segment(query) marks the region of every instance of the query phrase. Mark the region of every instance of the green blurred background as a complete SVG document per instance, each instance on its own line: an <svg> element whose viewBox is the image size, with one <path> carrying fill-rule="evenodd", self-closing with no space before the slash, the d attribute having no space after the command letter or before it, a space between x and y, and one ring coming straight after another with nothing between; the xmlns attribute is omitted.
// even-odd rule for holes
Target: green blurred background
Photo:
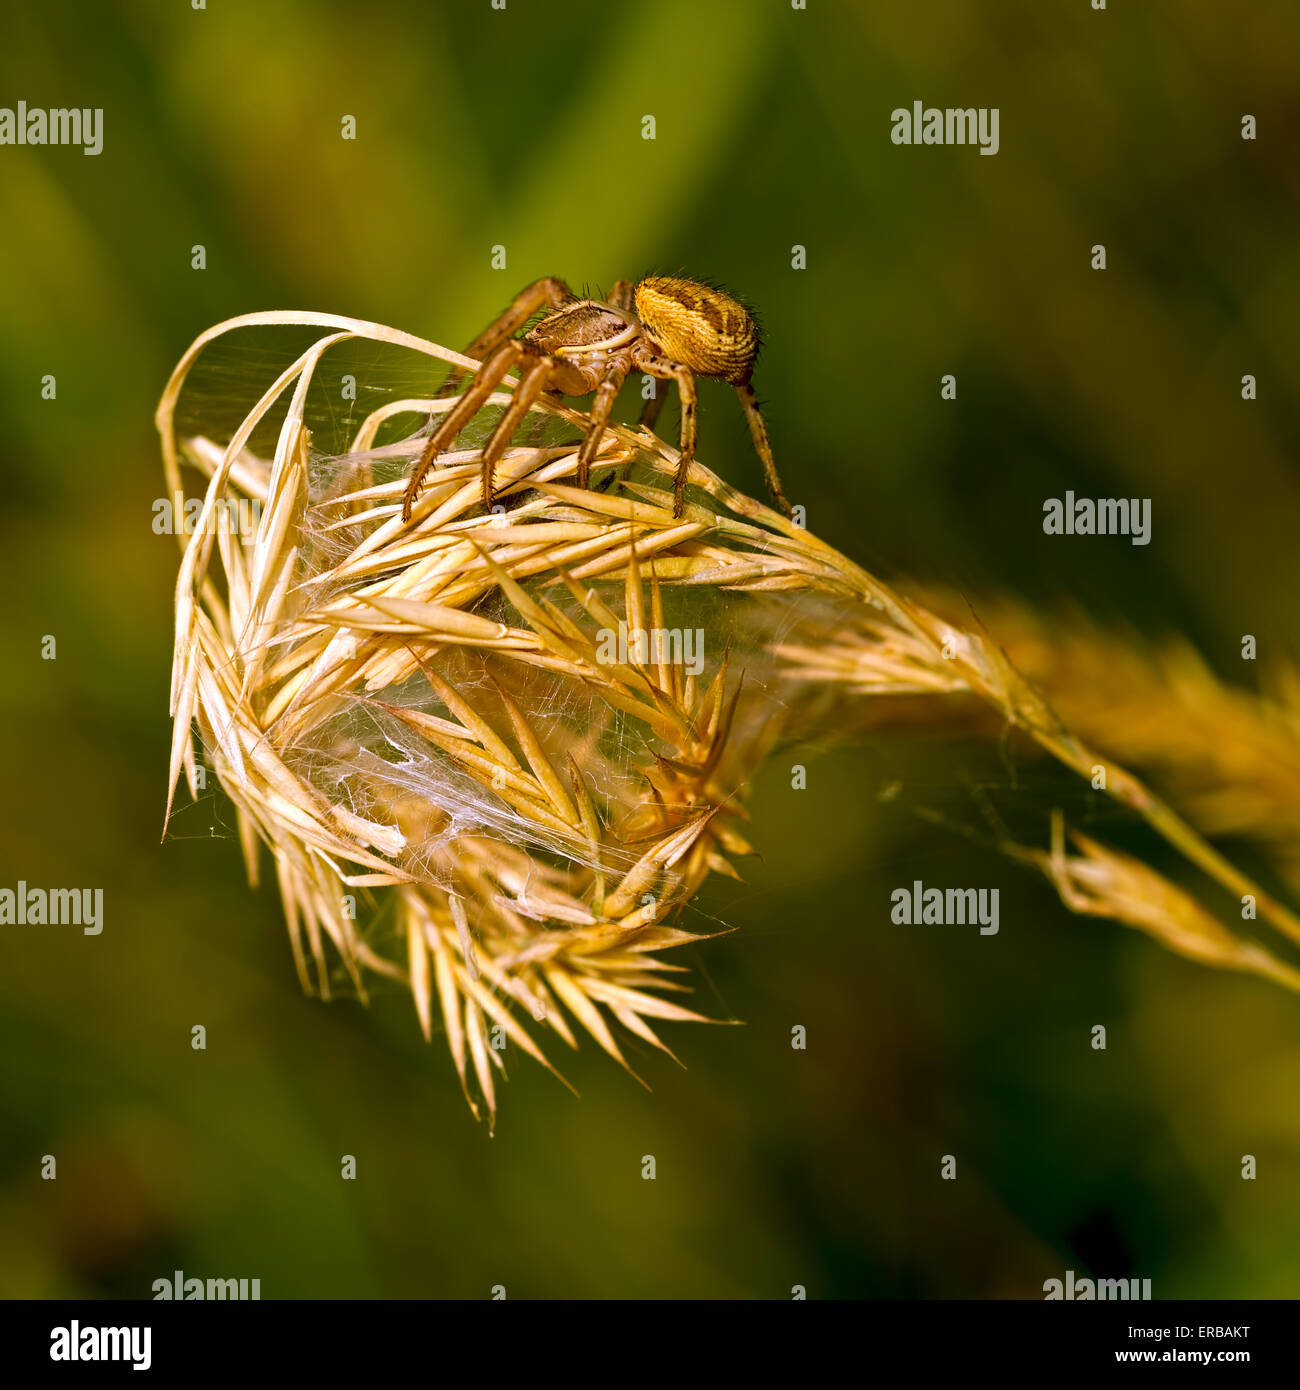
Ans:
<svg viewBox="0 0 1300 1390"><path fill-rule="evenodd" d="M164 491L151 414L171 366L201 329L240 311L296 307L359 315L461 347L528 281L548 272L597 285L655 268L721 279L759 307L769 342L757 380L788 491L822 535L877 572L1082 606L1150 632L1182 631L1231 676L1243 631L1276 654L1296 631L1300 83L1300 12L1291 0L1012 3L726 0L410 3L8 3L1 104L104 107L105 151L0 148L0 391L4 413L1 883L104 887L105 930L0 927L0 1294L144 1296L160 1276L260 1277L263 1296L570 1297L936 1297L1034 1297L1064 1271L1151 1278L1156 1296L1293 1296L1300 1281L1300 1004L1267 985L1198 969L1117 926L1070 917L1047 887L952 830L982 831L985 800L1039 823L1085 794L1049 771L952 738L878 735L853 750L803 752L810 787L794 793L784 755L756 786L747 883L711 885L694 920L740 929L693 952L700 1008L747 1026L670 1030L687 1070L631 1047L649 1094L590 1046L565 1062L580 1102L530 1063L513 1067L495 1138L468 1116L442 1042L422 1043L408 996L380 985L371 1007L301 997L274 889L248 890L220 795L183 809L162 845L174 539L153 534L151 502ZM888 894L913 879L1001 888L1001 933L892 927ZM1044 538L1041 502L1065 492L1153 499L1154 543ZM913 102L1001 109L1001 153L892 146L889 111ZM704 386L701 458L752 490L762 485L734 399ZM942 1155L958 1157L958 1181L939 1181Z"/></svg>

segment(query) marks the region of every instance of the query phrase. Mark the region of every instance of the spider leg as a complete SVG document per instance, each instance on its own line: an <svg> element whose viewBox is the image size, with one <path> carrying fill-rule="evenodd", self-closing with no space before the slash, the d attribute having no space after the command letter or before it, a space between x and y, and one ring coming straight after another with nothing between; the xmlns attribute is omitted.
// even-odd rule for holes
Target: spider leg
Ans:
<svg viewBox="0 0 1300 1390"><path fill-rule="evenodd" d="M409 479L403 502L403 521L410 522L413 507L425 477L440 452L453 443L464 427L483 405L506 374L522 358L530 355L526 347L518 340L510 338L503 343L479 369L470 388L447 414L427 442L420 458Z"/></svg>
<svg viewBox="0 0 1300 1390"><path fill-rule="evenodd" d="M647 354L639 357L636 364L653 377L677 382L682 412L680 442L680 457L675 479L673 516L680 517L684 511L684 490L687 476L694 458L697 438L697 395L694 376L688 367L665 358Z"/></svg>
<svg viewBox="0 0 1300 1390"><path fill-rule="evenodd" d="M579 488L590 488L590 466L598 448L614 402L629 370L627 364L617 364L607 371L598 388L589 413L590 425L581 445L577 460L577 480Z"/></svg>
<svg viewBox="0 0 1300 1390"><path fill-rule="evenodd" d="M494 469L526 415L544 391L556 365L555 359L548 357L533 357L515 386L511 402L496 425L482 453L482 473L483 505L490 510L494 501Z"/></svg>
<svg viewBox="0 0 1300 1390"><path fill-rule="evenodd" d="M782 489L767 431L751 385L748 381L735 387L747 418L754 447L762 464L768 489L777 508L788 517L793 516L792 508Z"/></svg>
<svg viewBox="0 0 1300 1390"><path fill-rule="evenodd" d="M464 355L481 362L504 341L514 336L543 305L553 310L575 297L565 282L555 277L545 277L533 282L516 295L508 308L467 346ZM453 394L458 390L468 369L453 368L437 393L438 399Z"/></svg>
<svg viewBox="0 0 1300 1390"><path fill-rule="evenodd" d="M634 287L632 281L625 279L619 279L611 288L607 302L617 309L627 312L634 312Z"/></svg>
<svg viewBox="0 0 1300 1390"><path fill-rule="evenodd" d="M547 413L539 411L535 413L534 419L525 437L525 442L528 447L536 447L540 445L549 417ZM549 386L544 394L551 394L556 401L562 401L563 397Z"/></svg>
<svg viewBox="0 0 1300 1390"><path fill-rule="evenodd" d="M644 402L639 420L641 426L653 432L659 416L667 397L668 389L666 385L661 388L657 387L654 395Z"/></svg>
<svg viewBox="0 0 1300 1390"><path fill-rule="evenodd" d="M675 373L681 402L682 417L680 443L680 456L674 490L674 517L682 517L684 510L684 490L687 477L696 450L697 410L697 395L694 376L686 367L679 367Z"/></svg>
<svg viewBox="0 0 1300 1390"><path fill-rule="evenodd" d="M623 279L616 282L610 293L609 302L616 308L631 313L635 313L635 287L632 281ZM657 389L654 396L644 402L639 421L642 426L653 432L666 397L666 388L662 390Z"/></svg>
<svg viewBox="0 0 1300 1390"><path fill-rule="evenodd" d="M505 340L513 336L544 305L554 310L574 297L565 282L555 277L545 277L532 283L517 295L505 312L471 343L464 354L480 361Z"/></svg>

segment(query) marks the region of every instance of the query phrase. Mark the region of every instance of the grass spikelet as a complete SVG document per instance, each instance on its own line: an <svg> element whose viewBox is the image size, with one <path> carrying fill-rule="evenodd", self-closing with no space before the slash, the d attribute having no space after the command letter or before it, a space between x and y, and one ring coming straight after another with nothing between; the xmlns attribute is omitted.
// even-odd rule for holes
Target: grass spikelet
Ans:
<svg viewBox="0 0 1300 1390"><path fill-rule="evenodd" d="M695 463L684 517L672 516L675 451L652 434L611 424L593 463L594 491L573 486L584 415L549 397L539 402L497 470L498 511L483 512L475 449L442 456L408 526L400 518L405 473L422 450L428 416L454 403L435 396L439 371L468 364L459 354L384 326L322 314L258 314L231 320L201 335L176 368L157 413L169 490L180 493L183 467L205 480L202 513L183 545L176 590L168 812L182 775L194 793L200 753L235 806L250 879L264 845L274 865L296 967L305 990L364 994L373 976L402 983L426 1039L440 1028L470 1109L495 1121L504 1040L555 1074L553 1048L586 1038L631 1072L624 1042L669 1052L659 1030L706 1016L670 997L687 988L668 954L714 934L689 930L689 906L710 873L732 874L750 849L743 793L773 746L853 720L853 707L935 696L972 701L1084 776L1106 731L1068 727L975 617L958 626L884 584L811 534ZM1076 837L1077 855L1030 859L1078 903L1143 927L1175 949L1212 941L1196 958L1293 982L1211 932L1194 898L1165 896L1162 919L1146 904L1159 895L1140 867ZM204 351L229 336L298 333L283 370L266 369L229 438L212 438L200 379ZM1258 893L1261 917L1299 941L1300 926L1288 907L1257 888L1188 823L1111 757L1109 792L1221 886ZM386 354L369 385L374 405L361 419L341 417L331 385L357 349ZM241 501L260 508L252 534L235 535L225 519ZM492 419L510 398L502 391L483 413Z"/></svg>

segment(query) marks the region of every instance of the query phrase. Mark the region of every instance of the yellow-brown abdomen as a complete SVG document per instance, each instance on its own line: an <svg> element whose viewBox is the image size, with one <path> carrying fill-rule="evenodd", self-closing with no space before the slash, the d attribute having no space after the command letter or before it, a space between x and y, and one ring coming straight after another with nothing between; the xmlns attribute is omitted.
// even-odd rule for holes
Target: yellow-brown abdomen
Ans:
<svg viewBox="0 0 1300 1390"><path fill-rule="evenodd" d="M684 365L696 373L743 385L752 373L759 344L757 326L747 310L728 295L699 282L673 277L648 277L637 284L635 291L636 312L645 330L666 357Z"/></svg>

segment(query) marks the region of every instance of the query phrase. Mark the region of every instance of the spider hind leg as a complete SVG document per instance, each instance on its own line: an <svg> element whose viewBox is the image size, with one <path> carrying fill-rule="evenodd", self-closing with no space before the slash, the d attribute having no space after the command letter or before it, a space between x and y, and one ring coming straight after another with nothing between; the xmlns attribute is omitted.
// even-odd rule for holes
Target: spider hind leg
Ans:
<svg viewBox="0 0 1300 1390"><path fill-rule="evenodd" d="M747 381L734 386L746 415L754 448L762 464L767 488L776 507L787 517L793 516L793 509L782 489L766 427L751 384Z"/></svg>

